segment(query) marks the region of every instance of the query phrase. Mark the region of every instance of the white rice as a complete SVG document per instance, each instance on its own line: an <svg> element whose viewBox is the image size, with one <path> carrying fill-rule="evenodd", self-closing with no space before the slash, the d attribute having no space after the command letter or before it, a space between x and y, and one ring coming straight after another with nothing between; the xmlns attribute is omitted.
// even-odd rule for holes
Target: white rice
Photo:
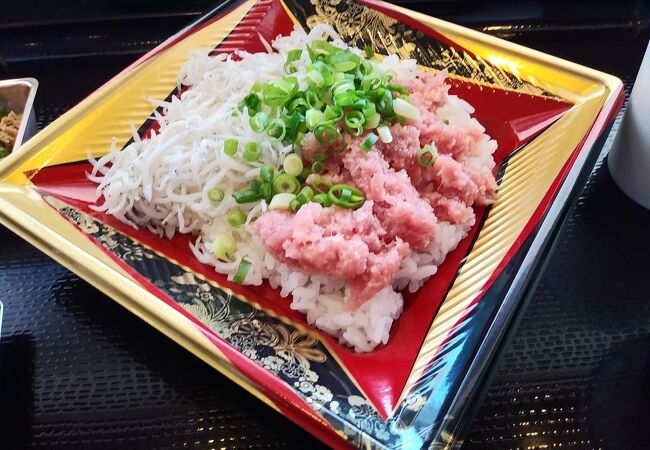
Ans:
<svg viewBox="0 0 650 450"><path fill-rule="evenodd" d="M244 284L260 285L266 278L273 287L280 287L282 296L292 296L291 307L305 314L308 322L333 335L359 352L366 352L387 341L392 323L401 313L403 305L401 290L415 291L435 273L447 254L465 237L473 222L455 225L441 222L435 238L426 251L412 254L404 260L393 282L353 313L345 309L345 301L348 289L343 281L322 276L309 276L291 269L273 258L255 235L251 222L266 211L266 203L237 205L230 194L248 186L259 174L259 167L265 164L278 168L291 148L251 130L247 113L232 114L255 81L270 82L284 75L283 66L289 50L306 47L309 42L326 37L334 37L334 46L347 47L328 25L316 25L308 35L298 29L286 37L279 37L272 43L275 53L238 53L239 61L223 54L212 58L205 52L193 52L180 71L177 83L192 86L178 98L174 97L169 102L151 99L152 104L163 108L163 114L153 113L161 128L149 138L141 140L134 129L134 141L121 151L113 143L109 152L98 160L90 159L94 166L89 178L98 184L97 199L104 196L104 202L94 209L111 214L132 227L144 227L161 236L172 237L176 232L197 234L197 241L190 246L197 259L232 279L243 257L252 263ZM263 147L260 162L250 163L223 154L223 142L232 136L241 142L257 141ZM218 260L210 253L211 243L222 232L232 232L238 243L234 259L228 262ZM400 60L394 54L375 64L385 70L393 70L400 79L414 78L418 70L414 60ZM438 112L451 122L460 123L471 121L472 106L451 95L450 103ZM494 141L490 141L473 157L472 166L493 168ZM234 230L227 222L227 211L236 206L248 215L247 224ZM295 75L304 89L308 53L303 51L303 58ZM207 192L217 186L225 191L225 199L219 203L210 202Z"/></svg>

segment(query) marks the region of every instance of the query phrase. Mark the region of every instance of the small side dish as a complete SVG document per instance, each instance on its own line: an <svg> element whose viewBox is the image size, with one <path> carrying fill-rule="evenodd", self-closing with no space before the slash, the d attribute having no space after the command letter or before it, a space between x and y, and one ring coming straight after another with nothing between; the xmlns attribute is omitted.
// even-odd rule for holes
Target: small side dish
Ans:
<svg viewBox="0 0 650 450"><path fill-rule="evenodd" d="M13 111L7 112L7 106L0 102L0 158L3 158L13 151L19 131L22 118L22 114L18 114Z"/></svg>

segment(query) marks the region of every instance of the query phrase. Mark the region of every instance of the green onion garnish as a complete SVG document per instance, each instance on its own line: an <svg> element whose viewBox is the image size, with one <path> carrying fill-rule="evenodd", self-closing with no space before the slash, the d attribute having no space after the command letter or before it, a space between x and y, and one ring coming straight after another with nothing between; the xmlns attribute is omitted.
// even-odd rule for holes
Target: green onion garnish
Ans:
<svg viewBox="0 0 650 450"><path fill-rule="evenodd" d="M303 171L303 163L300 157L296 153L291 153L285 157L283 164L283 168L285 173L291 176L296 177L300 176Z"/></svg>
<svg viewBox="0 0 650 450"><path fill-rule="evenodd" d="M347 128L355 135L360 135L363 131L363 126L366 120L364 114L360 111L349 111L344 117L344 122Z"/></svg>
<svg viewBox="0 0 650 450"><path fill-rule="evenodd" d="M238 227L242 225L246 222L247 218L247 215L239 209L235 209L229 214L227 219L229 224L233 227Z"/></svg>
<svg viewBox="0 0 650 450"><path fill-rule="evenodd" d="M323 163L320 161L316 161L312 164L311 169L311 171L314 173L319 174L323 172L324 168Z"/></svg>
<svg viewBox="0 0 650 450"><path fill-rule="evenodd" d="M274 168L270 166L265 166L260 167L260 180L263 182L272 182L274 177Z"/></svg>
<svg viewBox="0 0 650 450"><path fill-rule="evenodd" d="M376 142L378 138L376 134L370 133L361 145L361 149L365 152L368 152Z"/></svg>
<svg viewBox="0 0 650 450"><path fill-rule="evenodd" d="M273 119L268 126L266 130L267 133L270 137L279 141L282 141L286 135L287 129L285 122L281 119Z"/></svg>
<svg viewBox="0 0 650 450"><path fill-rule="evenodd" d="M300 189L300 183L295 177L285 173L276 176L273 181L273 192L278 193L297 193Z"/></svg>
<svg viewBox="0 0 650 450"><path fill-rule="evenodd" d="M323 122L325 117L323 112L314 108L310 108L312 109L307 110L305 116L306 124L307 128L312 130L319 126Z"/></svg>
<svg viewBox="0 0 650 450"><path fill-rule="evenodd" d="M0 147L0 158L3 158L7 156L7 151L5 147Z"/></svg>
<svg viewBox="0 0 650 450"><path fill-rule="evenodd" d="M261 104L261 99L257 93L250 92L244 99L244 103L248 109L249 115L254 115L258 111Z"/></svg>
<svg viewBox="0 0 650 450"><path fill-rule="evenodd" d="M296 194L285 192L287 193L280 193L273 196L269 205L269 210L278 210L283 209L285 210L290 209L290 203L296 199Z"/></svg>
<svg viewBox="0 0 650 450"><path fill-rule="evenodd" d="M224 153L229 156L233 156L237 153L238 147L238 143L237 139L231 138L229 138L224 141Z"/></svg>
<svg viewBox="0 0 650 450"><path fill-rule="evenodd" d="M393 99L393 107L395 114L396 114L407 119L414 120L418 119L420 117L420 113L419 109L406 101L400 98Z"/></svg>
<svg viewBox="0 0 650 450"><path fill-rule="evenodd" d="M347 49L338 48L325 39L312 41L306 50L311 62L307 64L302 50L295 49L288 52L284 70L290 74L300 71L304 74L301 88L296 75L286 75L268 83L255 83L239 105L242 112L245 106L250 117L249 124L254 132L266 132L271 138L287 144L299 145L306 133L313 132L316 139L330 151L345 150L345 146L340 146L340 135L344 132L357 136L373 131L380 126L386 126L374 134L380 134L383 143L393 140L387 126L418 117L420 112L407 101L409 91L404 87L390 82L396 75L393 71L380 69L374 65L375 54L371 47L366 47L362 56ZM259 156L248 152L245 159L252 162L258 160ZM300 176L296 169L294 176Z"/></svg>
<svg viewBox="0 0 650 450"><path fill-rule="evenodd" d="M386 125L377 127L377 133L379 137L383 143L391 143L393 139L392 135L389 128Z"/></svg>
<svg viewBox="0 0 650 450"><path fill-rule="evenodd" d="M292 73L297 71L296 67L293 63L301 58L302 50L298 49L296 49L288 52L287 60L284 66L284 70L289 73Z"/></svg>
<svg viewBox="0 0 650 450"><path fill-rule="evenodd" d="M308 202L312 199L314 194L312 189L308 186L305 186L298 194L296 197L298 201L299 201L304 204Z"/></svg>
<svg viewBox="0 0 650 450"><path fill-rule="evenodd" d="M223 190L219 188L213 188L208 191L207 195L210 201L219 202L223 200L225 196L225 194Z"/></svg>
<svg viewBox="0 0 650 450"><path fill-rule="evenodd" d="M315 137L321 144L326 145L331 145L336 141L340 134L339 130L333 126L327 125L321 125L316 128L314 133Z"/></svg>
<svg viewBox="0 0 650 450"><path fill-rule="evenodd" d="M303 168L303 170L301 173L301 174L296 177L301 183L304 183L311 173L310 169L306 168Z"/></svg>
<svg viewBox="0 0 650 450"><path fill-rule="evenodd" d="M263 111L259 111L253 116L249 120L249 124L252 130L256 132L261 132L265 130L269 124L269 119L267 115Z"/></svg>
<svg viewBox="0 0 650 450"><path fill-rule="evenodd" d="M248 261L246 259L242 259L240 262L236 272L233 278L233 282L239 284L243 284L252 264Z"/></svg>
<svg viewBox="0 0 650 450"><path fill-rule="evenodd" d="M361 206L365 201L365 196L363 192L353 186L342 184L332 186L327 194L330 201L334 204L341 207L349 209L355 209Z"/></svg>
<svg viewBox="0 0 650 450"><path fill-rule="evenodd" d="M254 202L259 200L262 198L260 194L257 190L249 189L248 190L238 191L233 193L232 195L236 202L240 204Z"/></svg>
<svg viewBox="0 0 650 450"><path fill-rule="evenodd" d="M289 208L292 212L297 212L304 203L302 203L298 200L295 198L290 201Z"/></svg>
<svg viewBox="0 0 650 450"><path fill-rule="evenodd" d="M268 182L264 182L260 187L259 192L262 198L264 198L267 203L270 202L273 196L273 189L274 191L272 184Z"/></svg>
<svg viewBox="0 0 650 450"><path fill-rule="evenodd" d="M333 185L332 183L327 180L323 178L317 178L312 181L310 185L313 189L319 193L321 193L325 194L330 190Z"/></svg>
<svg viewBox="0 0 650 450"><path fill-rule="evenodd" d="M258 160L261 153L261 147L259 143L253 141L246 143L245 149L243 155L244 160L250 162L254 162Z"/></svg>
<svg viewBox="0 0 650 450"><path fill-rule="evenodd" d="M435 148L431 145L425 145L419 152L417 156L419 164L423 167L426 167L434 164L437 158L437 152Z"/></svg>
<svg viewBox="0 0 650 450"><path fill-rule="evenodd" d="M330 207L332 203L327 193L321 193L316 195L311 199L312 202L317 203L324 207Z"/></svg>
<svg viewBox="0 0 650 450"><path fill-rule="evenodd" d="M318 161L322 162L326 160L327 156L325 153L319 152L314 155L313 158L314 161Z"/></svg>
<svg viewBox="0 0 650 450"><path fill-rule="evenodd" d="M232 234L228 233L222 233L217 235L215 239L212 244L212 252L215 257L221 260L227 261L231 259L236 249L236 242Z"/></svg>

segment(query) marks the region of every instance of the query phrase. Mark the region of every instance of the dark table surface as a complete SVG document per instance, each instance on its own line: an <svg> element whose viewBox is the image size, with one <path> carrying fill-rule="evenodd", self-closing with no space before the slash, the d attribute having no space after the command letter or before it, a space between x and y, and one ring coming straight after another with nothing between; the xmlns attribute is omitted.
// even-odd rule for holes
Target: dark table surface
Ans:
<svg viewBox="0 0 650 450"><path fill-rule="evenodd" d="M6 307L0 340L0 448L94 448L222 448L226 449L321 448L322 444L135 317L101 293L0 226L0 299ZM650 449L650 213L627 199L612 182L605 163L611 137L563 228L542 277L497 364L463 447L469 449L542 449L561 448ZM41 82L35 109L41 126L50 122L126 65L210 7L213 1L197 0L183 2L107 0L56 2L41 0L16 3L0 14L0 78L34 76ZM409 2L407 6L617 75L623 79L628 93L650 35L650 14L644 1L490 1Z"/></svg>

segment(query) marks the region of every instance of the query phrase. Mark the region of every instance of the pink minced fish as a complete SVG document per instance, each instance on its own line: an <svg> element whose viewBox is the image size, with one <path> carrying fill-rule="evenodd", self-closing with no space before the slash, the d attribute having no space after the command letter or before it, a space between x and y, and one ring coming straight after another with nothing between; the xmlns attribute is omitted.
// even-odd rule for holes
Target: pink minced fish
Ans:
<svg viewBox="0 0 650 450"><path fill-rule="evenodd" d="M438 118L435 110L447 104L449 86L445 84L446 72L435 74L423 73L415 79L401 82L409 90L411 103L418 107L421 115L419 120L391 126L393 141L388 144L377 142L372 151L365 153L359 149L362 139L346 135L341 143L345 150L338 154L328 153L324 172L318 176L336 184L343 183L353 185L365 192L367 200L361 208L355 211L335 207L325 208L313 203L306 204L295 214L273 211L264 214L256 223L257 232L268 251L277 259L295 269L310 274L322 274L346 280L351 288L348 308L355 309L369 299L392 281L404 258L412 252L426 249L435 237L439 220L457 224L474 220L474 205L490 205L494 201L497 185L492 171L474 169L467 162L489 138L476 121L460 124L447 124ZM309 134L302 142L302 158L311 163L315 154L327 151ZM434 164L424 168L418 163L417 156L422 146L434 143L439 154Z"/></svg>
<svg viewBox="0 0 650 450"><path fill-rule="evenodd" d="M402 260L410 251L408 245L398 238L389 241L383 240L387 233L373 213L373 202L369 201L356 211L338 208L324 208L315 203L305 204L295 215L285 211L270 211L258 219L255 226L262 241L269 252L280 261L300 271L311 274L323 274L347 280L352 288L348 306L354 309L383 288L392 280Z"/></svg>

